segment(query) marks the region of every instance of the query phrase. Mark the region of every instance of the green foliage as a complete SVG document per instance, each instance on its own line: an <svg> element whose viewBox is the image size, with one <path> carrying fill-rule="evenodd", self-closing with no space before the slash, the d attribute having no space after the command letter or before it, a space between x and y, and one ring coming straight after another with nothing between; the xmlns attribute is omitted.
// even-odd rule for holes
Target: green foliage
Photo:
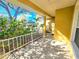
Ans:
<svg viewBox="0 0 79 59"><path fill-rule="evenodd" d="M8 22L6 17L2 18L1 16L0 21L0 38L5 38L7 34L7 24Z"/></svg>
<svg viewBox="0 0 79 59"><path fill-rule="evenodd" d="M43 24L39 25L42 27L45 25Z"/></svg>
<svg viewBox="0 0 79 59"><path fill-rule="evenodd" d="M25 25L26 27L25 21L19 21L14 19L10 20L9 20L5 17L0 17L0 39L3 39L13 37L20 35L21 35L25 34L30 33L30 28L26 28Z"/></svg>
<svg viewBox="0 0 79 59"><path fill-rule="evenodd" d="M36 23L38 21L40 17L36 18L32 18L36 20Z"/></svg>

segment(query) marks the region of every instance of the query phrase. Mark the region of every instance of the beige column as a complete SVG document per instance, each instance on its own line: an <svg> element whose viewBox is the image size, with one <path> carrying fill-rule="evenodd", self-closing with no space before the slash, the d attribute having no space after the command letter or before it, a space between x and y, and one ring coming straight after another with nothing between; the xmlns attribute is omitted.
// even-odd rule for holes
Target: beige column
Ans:
<svg viewBox="0 0 79 59"><path fill-rule="evenodd" d="M46 16L44 16L44 38L46 35Z"/></svg>

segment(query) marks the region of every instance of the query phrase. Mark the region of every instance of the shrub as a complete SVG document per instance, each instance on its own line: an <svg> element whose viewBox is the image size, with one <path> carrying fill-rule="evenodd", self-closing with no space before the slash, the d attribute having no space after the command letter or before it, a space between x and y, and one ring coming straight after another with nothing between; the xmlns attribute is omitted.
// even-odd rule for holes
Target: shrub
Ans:
<svg viewBox="0 0 79 59"><path fill-rule="evenodd" d="M25 21L19 21L14 19L10 20L7 19L7 17L0 17L0 39L3 39L13 37L20 35L21 35L25 34L30 33L30 28L26 28L25 25L26 27Z"/></svg>

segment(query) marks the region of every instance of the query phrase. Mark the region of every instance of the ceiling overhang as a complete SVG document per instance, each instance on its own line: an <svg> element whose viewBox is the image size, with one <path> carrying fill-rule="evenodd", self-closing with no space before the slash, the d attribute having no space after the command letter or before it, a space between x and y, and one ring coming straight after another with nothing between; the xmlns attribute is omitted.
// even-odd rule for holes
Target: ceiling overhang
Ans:
<svg viewBox="0 0 79 59"><path fill-rule="evenodd" d="M33 3L29 0L17 0L25 4L26 5L27 5L37 11L43 13L43 14L51 17L54 17L52 16L48 13L46 12L42 9Z"/></svg>
<svg viewBox="0 0 79 59"><path fill-rule="evenodd" d="M35 12L44 16L55 17L55 12L58 8L59 9L67 7L74 5L75 5L76 1L77 0L7 0L13 4L17 5L21 7L31 11L35 11Z"/></svg>
<svg viewBox="0 0 79 59"><path fill-rule="evenodd" d="M38 6L46 12L50 14L51 16L55 16L56 12L56 10L64 8L75 5L76 1L77 0L30 0L31 2Z"/></svg>
<svg viewBox="0 0 79 59"><path fill-rule="evenodd" d="M52 16L46 12L36 5L30 1L28 0L6 0L9 2L15 5L15 6L19 6L30 11L34 11L39 14L43 16L45 16L54 17Z"/></svg>

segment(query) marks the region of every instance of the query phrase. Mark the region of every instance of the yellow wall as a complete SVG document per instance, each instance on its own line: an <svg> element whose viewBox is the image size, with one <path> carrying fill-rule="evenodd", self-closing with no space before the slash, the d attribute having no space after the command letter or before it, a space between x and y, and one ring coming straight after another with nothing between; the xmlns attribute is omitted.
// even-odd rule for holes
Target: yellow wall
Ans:
<svg viewBox="0 0 79 59"><path fill-rule="evenodd" d="M57 37L61 38L61 37L65 38L69 40L70 39L71 29L73 19L74 7L76 6L71 6L69 7L68 7L56 10L55 24L55 37ZM63 38L63 40L64 40L64 39Z"/></svg>
<svg viewBox="0 0 79 59"><path fill-rule="evenodd" d="M44 16L44 33L46 36L46 16Z"/></svg>

